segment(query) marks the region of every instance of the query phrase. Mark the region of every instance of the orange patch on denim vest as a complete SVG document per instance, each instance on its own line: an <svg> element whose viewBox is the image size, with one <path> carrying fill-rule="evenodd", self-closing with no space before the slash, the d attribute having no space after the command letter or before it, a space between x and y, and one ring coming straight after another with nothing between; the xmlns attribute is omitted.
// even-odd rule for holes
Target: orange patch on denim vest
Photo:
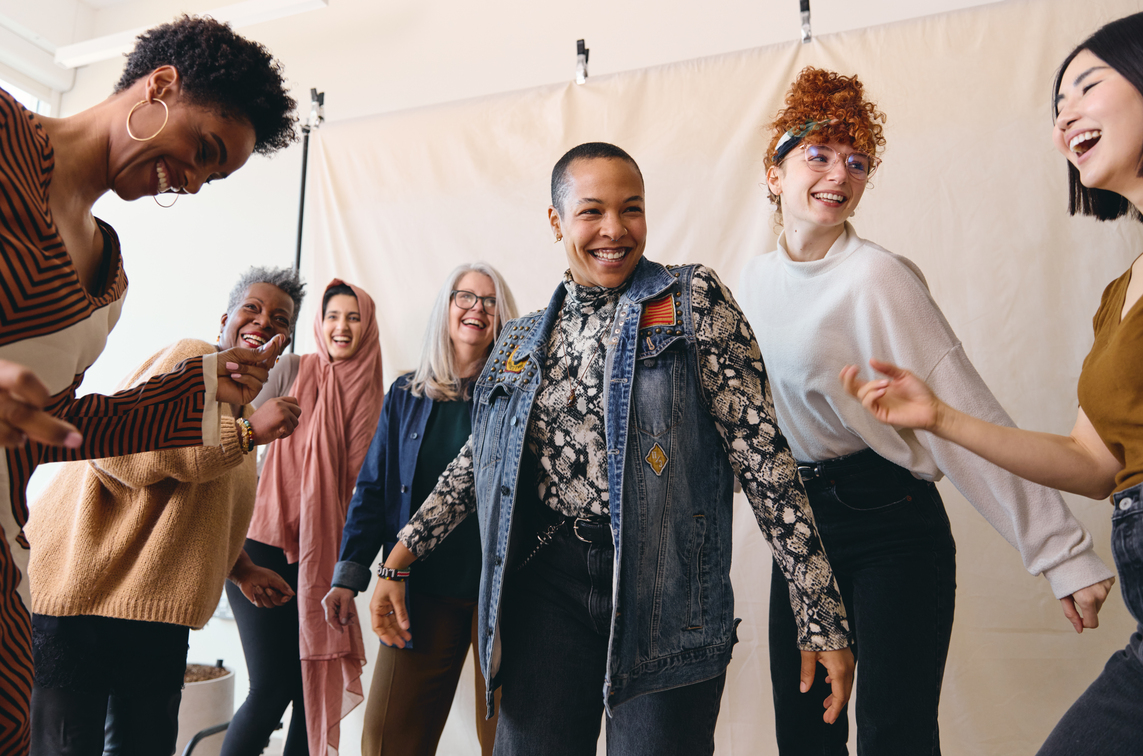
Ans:
<svg viewBox="0 0 1143 756"><path fill-rule="evenodd" d="M660 298L652 301L644 306L639 325L640 330L651 327L662 326L676 326L676 314L674 301L670 293Z"/></svg>

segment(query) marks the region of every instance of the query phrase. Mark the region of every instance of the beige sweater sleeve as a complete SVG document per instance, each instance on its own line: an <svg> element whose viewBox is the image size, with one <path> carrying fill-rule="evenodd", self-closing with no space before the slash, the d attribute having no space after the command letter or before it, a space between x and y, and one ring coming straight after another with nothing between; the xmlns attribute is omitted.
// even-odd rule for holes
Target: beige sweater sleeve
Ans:
<svg viewBox="0 0 1143 756"><path fill-rule="evenodd" d="M109 479L131 488L142 488L166 479L172 479L182 482L203 482L211 480L240 464L245 455L241 451L239 434L228 405L220 405L221 421L221 445L178 448L95 460L90 463L101 478ZM169 346L146 361L131 375L126 378L123 385L130 386L169 371L185 359L214 352L214 348L205 342L187 339Z"/></svg>

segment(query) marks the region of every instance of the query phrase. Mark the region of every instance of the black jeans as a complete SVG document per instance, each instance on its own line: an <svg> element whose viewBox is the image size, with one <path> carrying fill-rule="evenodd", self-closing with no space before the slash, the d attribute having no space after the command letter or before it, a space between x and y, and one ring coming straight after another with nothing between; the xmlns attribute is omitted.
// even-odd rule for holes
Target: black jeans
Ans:
<svg viewBox="0 0 1143 756"><path fill-rule="evenodd" d="M37 756L167 756L174 753L178 729L178 715L187 655L189 628L185 626L94 616L64 616L33 615L33 644L36 673L31 705L32 755Z"/></svg>
<svg viewBox="0 0 1143 756"><path fill-rule="evenodd" d="M300 658L298 606L296 599L275 608L259 608L249 602L237 587L228 580L226 590L239 631L250 680L249 694L230 724L222 748L222 756L255 756L262 753L271 735L278 726L288 704L293 703L290 727L283 752L284 756L301 756L308 753ZM299 565L287 563L284 551L247 538L244 549L255 564L276 571L296 592Z"/></svg>
<svg viewBox="0 0 1143 756"><path fill-rule="evenodd" d="M614 553L608 524L578 528L578 532L592 539L591 543L578 539L566 525L524 568L512 575L505 589L503 632L503 660L498 679L502 686L494 755L502 756L594 756L604 710L602 694L609 649ZM608 756L700 756L713 753L715 727L725 681L725 672L712 679L668 690L645 694L615 707L606 725Z"/></svg>
<svg viewBox="0 0 1143 756"><path fill-rule="evenodd" d="M853 650L858 662L856 690L857 753L862 756L939 756L938 704L952 627L955 592L955 546L943 504L933 484L916 479L908 472L868 450L822 463L799 465L823 544L835 574L856 640ZM786 580L775 565L771 584L769 645L779 751L785 756L847 755L848 721L844 713L834 725L824 724L822 702L829 693L820 664L814 686L806 695L799 692L800 654Z"/></svg>

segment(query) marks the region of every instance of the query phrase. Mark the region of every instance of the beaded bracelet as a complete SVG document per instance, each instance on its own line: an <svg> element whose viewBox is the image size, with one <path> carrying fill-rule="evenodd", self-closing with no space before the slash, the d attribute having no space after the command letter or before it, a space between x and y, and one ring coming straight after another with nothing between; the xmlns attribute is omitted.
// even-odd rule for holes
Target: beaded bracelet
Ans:
<svg viewBox="0 0 1143 756"><path fill-rule="evenodd" d="M379 566L377 572L378 576L382 579L398 582L405 582L409 577L410 573L408 569L403 570L388 568L384 566Z"/></svg>
<svg viewBox="0 0 1143 756"><path fill-rule="evenodd" d="M252 426L248 420L240 417L236 420L238 424L240 433L239 445L241 450L244 454L250 453L254 447L254 436Z"/></svg>

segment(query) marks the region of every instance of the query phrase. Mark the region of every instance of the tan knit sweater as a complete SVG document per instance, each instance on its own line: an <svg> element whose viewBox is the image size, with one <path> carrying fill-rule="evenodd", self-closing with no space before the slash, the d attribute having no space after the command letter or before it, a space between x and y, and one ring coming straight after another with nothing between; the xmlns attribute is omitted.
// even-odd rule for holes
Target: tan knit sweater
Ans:
<svg viewBox="0 0 1143 756"><path fill-rule="evenodd" d="M227 577L241 550L253 510L256 483L254 454L243 455L229 405L222 404L222 445L182 448L64 464L45 494L33 505L25 531L31 544L30 578L33 613L55 616L92 615L202 627L214 612ZM155 354L124 381L129 386L166 372L185 359L216 351L212 345L196 340L183 340Z"/></svg>

